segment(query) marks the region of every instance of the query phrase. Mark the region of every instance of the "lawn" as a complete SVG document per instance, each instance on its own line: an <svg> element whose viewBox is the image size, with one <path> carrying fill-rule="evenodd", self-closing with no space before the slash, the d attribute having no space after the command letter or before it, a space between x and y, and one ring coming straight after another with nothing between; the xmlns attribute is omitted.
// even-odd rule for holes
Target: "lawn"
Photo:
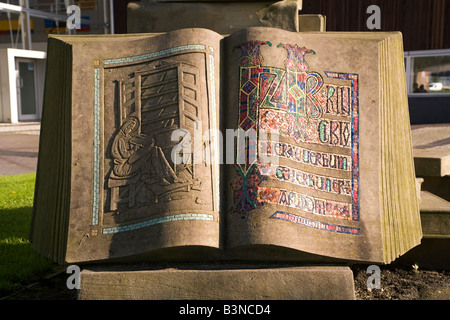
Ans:
<svg viewBox="0 0 450 320"><path fill-rule="evenodd" d="M12 176L0 176L0 297L7 295L29 283L38 279L51 270L54 264L40 255L33 251L29 239L35 183L35 173Z"/></svg>

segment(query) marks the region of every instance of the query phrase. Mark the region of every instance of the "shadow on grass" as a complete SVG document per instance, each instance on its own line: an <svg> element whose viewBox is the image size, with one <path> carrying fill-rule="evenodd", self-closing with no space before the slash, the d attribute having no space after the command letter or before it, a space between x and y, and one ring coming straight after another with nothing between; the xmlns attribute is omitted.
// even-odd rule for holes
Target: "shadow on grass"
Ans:
<svg viewBox="0 0 450 320"><path fill-rule="evenodd" d="M0 297L7 295L27 284L37 280L52 269L53 263L34 251L29 240L29 235L32 207L20 207L12 209L4 209L0 210Z"/></svg>

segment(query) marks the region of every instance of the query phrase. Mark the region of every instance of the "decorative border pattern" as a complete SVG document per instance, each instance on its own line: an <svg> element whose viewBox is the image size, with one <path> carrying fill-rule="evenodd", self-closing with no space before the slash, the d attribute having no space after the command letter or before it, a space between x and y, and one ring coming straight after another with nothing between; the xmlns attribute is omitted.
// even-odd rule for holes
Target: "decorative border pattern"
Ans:
<svg viewBox="0 0 450 320"><path fill-rule="evenodd" d="M332 224L317 221L309 219L299 216L284 212L278 211L269 217L272 219L277 219L291 222L318 229L322 230L331 231L339 233L351 234L356 235L360 235L360 228L349 227Z"/></svg>
<svg viewBox="0 0 450 320"><path fill-rule="evenodd" d="M194 213L190 214L183 214L173 215L165 217L157 218L137 223L124 226L113 227L109 228L102 228L102 234L111 234L133 230L154 225L173 221L186 220L200 220L213 221L213 215L209 214L197 214Z"/></svg>
<svg viewBox="0 0 450 320"><path fill-rule="evenodd" d="M352 105L353 107L351 111L352 121L352 220L357 221L360 219L359 212L359 77L357 74L345 73L329 72L325 71L326 77L347 80L351 80L351 93Z"/></svg>
<svg viewBox="0 0 450 320"><path fill-rule="evenodd" d="M94 72L94 151L93 158L94 162L93 173L93 205L92 212L93 210L92 221L92 225L98 225L99 221L99 212L100 190L100 167L99 163L100 159L100 98L100 69L95 67Z"/></svg>
<svg viewBox="0 0 450 320"><path fill-rule="evenodd" d="M122 63L127 63L139 61L158 57L169 54L187 50L205 50L205 46L203 45L183 45L185 46L180 46L171 48L156 52L142 55L129 57L114 59L108 59L103 61L103 64L106 65Z"/></svg>

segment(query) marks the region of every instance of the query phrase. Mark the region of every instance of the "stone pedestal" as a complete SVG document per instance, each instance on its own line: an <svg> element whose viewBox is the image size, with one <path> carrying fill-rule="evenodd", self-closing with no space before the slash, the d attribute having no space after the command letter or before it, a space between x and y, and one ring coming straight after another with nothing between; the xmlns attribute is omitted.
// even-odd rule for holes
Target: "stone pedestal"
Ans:
<svg viewBox="0 0 450 320"><path fill-rule="evenodd" d="M292 31L325 31L325 17L321 15L299 15L302 5L302 0L256 1L195 1L187 0L174 2L157 0L146 0L141 2L129 3L127 10L127 27L128 33L160 33L185 28L207 28L222 34L228 34L243 28L258 26L272 27Z"/></svg>
<svg viewBox="0 0 450 320"><path fill-rule="evenodd" d="M355 299L354 283L353 274L350 268L345 266L314 266L262 267L258 266L244 267L240 265L223 267L219 267L212 265L186 265L167 268L139 268L112 266L104 266L86 269L81 272L81 285L78 298L82 300L95 300L99 299L116 300L303 300L307 299L322 300L330 300L339 299L351 300Z"/></svg>

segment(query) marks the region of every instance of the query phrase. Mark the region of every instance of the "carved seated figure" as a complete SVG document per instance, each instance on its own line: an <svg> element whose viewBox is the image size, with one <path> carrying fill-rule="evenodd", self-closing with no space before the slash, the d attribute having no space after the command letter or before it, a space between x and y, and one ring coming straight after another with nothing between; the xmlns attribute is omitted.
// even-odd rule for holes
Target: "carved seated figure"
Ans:
<svg viewBox="0 0 450 320"><path fill-rule="evenodd" d="M154 137L149 137L143 134L139 134L139 120L135 117L129 117L120 128L114 139L111 150L111 154L113 158L113 167L110 173L108 181L108 186L111 190L110 211L116 211L118 203L128 202L128 207L132 208L135 204L135 195L144 184L148 186L155 196L155 202L158 202L158 196L170 192L181 189L185 189L189 192L189 185L193 183L189 180L180 179L173 170L160 147L156 145ZM123 199L119 192L120 187L124 187L128 186L128 197Z"/></svg>

